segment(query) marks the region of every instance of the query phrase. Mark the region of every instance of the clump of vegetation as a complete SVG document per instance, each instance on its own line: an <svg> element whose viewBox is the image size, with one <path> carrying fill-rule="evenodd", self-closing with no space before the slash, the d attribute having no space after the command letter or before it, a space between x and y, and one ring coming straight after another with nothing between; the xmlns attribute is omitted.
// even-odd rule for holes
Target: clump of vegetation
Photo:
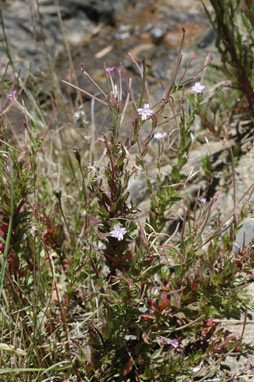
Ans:
<svg viewBox="0 0 254 382"><path fill-rule="evenodd" d="M220 326L218 320L225 317L237 319L251 307L243 286L251 278L254 258L251 248L233 250L236 233L244 216L235 214L225 223L216 218L217 200L207 201L200 191L196 194L194 204L185 202L182 192L195 175L183 172L195 138L192 127L204 103L205 85L197 79L191 90L187 90L194 77L178 83L177 75L181 62L181 47L176 66L171 78L167 84L161 83L161 101L154 105L149 89L145 59L140 65L134 57L130 58L140 74L140 94L133 93L132 83L123 66L105 68L105 87L101 87L83 70L84 74L92 81L98 94L89 94L93 102L100 102L111 115L112 124L96 143L103 146L103 153L99 158L94 151L88 155L94 162L87 161L87 154L76 147L72 153L60 150L56 142L46 139L47 125L22 105L18 84L14 81L10 89L4 88L7 98L2 110L0 167L1 171L0 185L1 213L0 238L1 266L0 285L1 307L0 373L3 381L87 381L91 382L178 381L204 380L216 372L227 355L237 355L245 349L241 338L231 334ZM9 133L6 114L15 105L23 110L25 116L23 136L25 144L17 147ZM129 195L130 182L141 173L145 178L148 191L149 208L145 216ZM154 180L148 170L146 157L154 140L158 140L157 174ZM161 173L161 153L167 146L175 153L171 168L166 176ZM122 140L121 129L130 108L135 117L129 124L129 138ZM172 223L170 215L180 207L179 220ZM144 138L141 132L145 125L149 127L149 132ZM65 82L65 86L71 86L87 95L87 91ZM212 172L208 162L205 166L211 178ZM78 118L87 117L80 110ZM210 223L210 216L215 216L214 223ZM89 150L94 150L94 141Z"/></svg>
<svg viewBox="0 0 254 382"><path fill-rule="evenodd" d="M253 116L254 106L254 94L253 89L254 73L253 69L254 65L253 47L254 43L254 34L253 30L254 24L254 3L248 0L237 0L233 1L229 0L209 0L214 10L214 15L209 12L202 1L208 17L214 29L217 33L217 47L220 54L223 71L232 83L233 87L240 91L240 95L245 98L245 102L250 115Z"/></svg>

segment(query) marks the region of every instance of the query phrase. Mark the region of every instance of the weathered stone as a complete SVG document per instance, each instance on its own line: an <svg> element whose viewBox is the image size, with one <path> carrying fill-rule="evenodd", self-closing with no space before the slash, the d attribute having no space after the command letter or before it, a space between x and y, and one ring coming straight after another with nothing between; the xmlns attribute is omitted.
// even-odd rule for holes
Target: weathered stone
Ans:
<svg viewBox="0 0 254 382"><path fill-rule="evenodd" d="M110 24L114 25L116 16L124 10L131 2L133 5L135 0L113 0L115 1L107 0L62 0L62 4L66 5L67 8L71 9L75 5L76 9L85 13L89 19L95 22L102 21L106 22Z"/></svg>
<svg viewBox="0 0 254 382"><path fill-rule="evenodd" d="M242 222L242 226L236 235L236 239L234 245L234 250L242 250L243 248L248 246L254 239L254 218L247 218Z"/></svg>
<svg viewBox="0 0 254 382"><path fill-rule="evenodd" d="M230 188L227 192L222 195L219 208L221 212L222 218L233 212L238 212L243 208L248 208L252 206L254 202L254 180L254 168L253 164L254 158L254 150L252 149L245 155L240 159L235 169L235 184L232 184ZM234 206L234 196L236 201L236 206Z"/></svg>
<svg viewBox="0 0 254 382"><path fill-rule="evenodd" d="M21 69L22 73L26 72L31 62L33 72L39 71L42 63L48 65L47 54L53 65L56 58L63 47L63 37L54 0L38 0L39 8L36 0L29 1L17 0L6 0L2 5L2 11L10 52L17 69ZM67 40L73 44L80 44L86 41L95 27L97 22L102 21L113 25L118 16L128 4L133 3L133 0L116 0L113 2L109 0L60 0L59 7ZM5 43L1 27L0 30L0 42L2 43L1 52L5 54Z"/></svg>

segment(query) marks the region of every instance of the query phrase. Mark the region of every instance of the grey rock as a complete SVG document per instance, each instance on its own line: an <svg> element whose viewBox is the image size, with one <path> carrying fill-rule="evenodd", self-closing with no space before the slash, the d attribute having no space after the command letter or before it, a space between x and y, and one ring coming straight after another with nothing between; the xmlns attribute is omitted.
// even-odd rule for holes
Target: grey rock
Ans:
<svg viewBox="0 0 254 382"><path fill-rule="evenodd" d="M224 218L229 214L233 212L239 213L242 208L249 209L254 203L254 181L253 183L254 175L254 168L253 164L254 158L254 148L245 155L239 160L238 164L235 169L235 191L236 205L234 209L234 186L232 185L228 192L223 194L223 196L220 201L220 205L221 215Z"/></svg>
<svg viewBox="0 0 254 382"><path fill-rule="evenodd" d="M156 44L160 44L162 40L166 33L165 27L164 29L160 27L154 27L151 31L150 33L154 43Z"/></svg>
<svg viewBox="0 0 254 382"><path fill-rule="evenodd" d="M209 156L213 163L215 159L219 154L232 145L232 141L224 142L219 141L217 142L211 142L203 145L196 150L193 150L190 154L189 160L183 168L182 171L183 174L199 180L193 187L190 185L182 192L182 196L186 199L193 201L199 187L203 188L205 182L202 181L202 173L201 169L202 165L202 159L205 155ZM143 201L147 195L148 191L148 188L146 180L143 174L132 178L128 190L130 193L130 199L135 203L139 203ZM161 173L164 178L168 176L172 170L172 166L177 162L173 159L171 163L161 167ZM149 176L152 185L156 188L157 184L156 178L158 174L158 170L154 167L153 170L148 171L147 176ZM149 208L149 202L146 206L142 205L142 211L143 217L148 212Z"/></svg>
<svg viewBox="0 0 254 382"><path fill-rule="evenodd" d="M193 13L189 12L188 13L180 12L171 12L170 14L171 20L174 20L176 24L188 23L203 22L207 22L205 18L201 19L199 15L197 13Z"/></svg>
<svg viewBox="0 0 254 382"><path fill-rule="evenodd" d="M210 44L214 43L217 37L217 34L212 27L208 27L206 31L199 41L197 43L197 47L201 49L207 48Z"/></svg>
<svg viewBox="0 0 254 382"><path fill-rule="evenodd" d="M125 9L126 6L131 3L134 4L134 0L113 0L115 1L107 0L63 0L63 3L68 7L73 7L74 4L77 9L83 11L87 16L90 19L95 22L102 21L106 22L110 24L114 25L116 16Z"/></svg>
<svg viewBox="0 0 254 382"><path fill-rule="evenodd" d="M236 238L234 245L234 250L243 249L243 248L248 246L254 239L254 218L248 218L243 221L241 227L237 233Z"/></svg>
<svg viewBox="0 0 254 382"><path fill-rule="evenodd" d="M53 65L59 53L63 48L63 37L54 0L38 0L39 8L36 0L8 0L1 3L2 13L11 56L17 68L24 74L28 69L31 62L32 64L31 70L35 73L41 70L41 65L47 65L45 47ZM68 41L72 44L80 44L85 41L92 35L92 31L98 22L102 21L110 24L114 24L117 17L125 8L129 4L133 3L133 0L60 0L59 6L66 36ZM4 47L4 36L0 27L0 41ZM0 50L5 53L5 47Z"/></svg>

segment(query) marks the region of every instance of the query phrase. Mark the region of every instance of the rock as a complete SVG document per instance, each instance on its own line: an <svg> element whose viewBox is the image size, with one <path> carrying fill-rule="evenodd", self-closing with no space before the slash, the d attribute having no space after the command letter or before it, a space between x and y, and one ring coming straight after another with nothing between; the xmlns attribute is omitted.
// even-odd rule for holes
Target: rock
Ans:
<svg viewBox="0 0 254 382"><path fill-rule="evenodd" d="M41 64L48 66L48 60L46 56L51 59L51 64L54 64L57 57L63 46L63 37L54 0L38 0L39 5L38 9L36 0L25 2L22 0L6 0L2 6L2 12L11 56L18 70L20 69L23 75L28 69L31 62L33 74L41 70ZM102 21L113 25L119 14L125 9L128 4L133 4L133 0L115 0L114 2L109 0L60 0L59 7L63 22L66 38L72 44L80 44L88 40L97 23ZM0 27L0 41L2 45L0 52L5 53L5 46L3 33Z"/></svg>
<svg viewBox="0 0 254 382"><path fill-rule="evenodd" d="M77 9L85 13L89 19L95 22L102 21L114 25L116 20L117 15L123 11L129 4L134 4L134 0L113 0L115 1L109 0L62 0L62 4L66 4L67 7L72 8L74 4Z"/></svg>
<svg viewBox="0 0 254 382"><path fill-rule="evenodd" d="M191 181L188 185L181 193L182 197L190 202L194 201L198 189L204 189L208 187L207 182L202 178L203 174L201 170L202 164L202 158L208 155L212 163L218 160L217 157L226 149L232 145L232 141L225 142L220 141L216 142L210 142L202 145L197 149L192 151L188 161L182 170L182 173L188 177L192 174L192 179L195 179L195 185ZM139 174L131 179L128 190L130 193L130 200L135 203L145 202L141 204L142 218L144 219L148 215L149 209L149 204L144 201L148 193L148 187L144 174ZM152 161L147 174L148 175L152 185L156 188L157 182L158 169L152 166ZM167 177L172 172L172 167L176 162L174 158L169 164L161 167L160 172L163 178ZM179 203L179 206L174 206L175 210L180 209L181 203ZM180 211L178 215L180 216Z"/></svg>
<svg viewBox="0 0 254 382"><path fill-rule="evenodd" d="M224 218L230 213L234 212L234 191L236 201L235 212L239 213L242 208L248 209L254 202L254 181L253 183L254 175L254 168L253 164L254 158L254 148L245 155L240 159L235 169L235 192L233 183L228 191L229 192L224 192L222 197L220 201L220 209L222 218Z"/></svg>
<svg viewBox="0 0 254 382"><path fill-rule="evenodd" d="M201 49L207 48L211 44L216 40L217 36L217 34L212 27L208 27L204 34L202 36L197 43L197 47Z"/></svg>
<svg viewBox="0 0 254 382"><path fill-rule="evenodd" d="M155 26L155 27L152 28L150 33L153 41L155 45L156 44L157 45L161 43L166 33L166 32L165 28Z"/></svg>
<svg viewBox="0 0 254 382"><path fill-rule="evenodd" d="M237 233L235 242L233 247L235 251L239 249L243 249L243 248L248 246L254 239L254 218L247 218L242 222L242 226Z"/></svg>

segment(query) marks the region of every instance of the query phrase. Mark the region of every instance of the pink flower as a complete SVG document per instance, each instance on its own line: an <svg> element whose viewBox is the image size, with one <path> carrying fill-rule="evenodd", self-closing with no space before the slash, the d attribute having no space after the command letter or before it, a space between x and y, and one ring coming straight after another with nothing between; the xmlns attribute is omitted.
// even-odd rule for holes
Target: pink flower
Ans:
<svg viewBox="0 0 254 382"><path fill-rule="evenodd" d="M106 71L108 75L112 73L110 72L112 72L117 68L113 67L108 67L107 66Z"/></svg>
<svg viewBox="0 0 254 382"><path fill-rule="evenodd" d="M201 200L200 198L200 202L201 204L205 204L206 202L206 198L202 198Z"/></svg>
<svg viewBox="0 0 254 382"><path fill-rule="evenodd" d="M176 349L177 349L179 345L179 340L178 339L174 339L169 343Z"/></svg>
<svg viewBox="0 0 254 382"><path fill-rule="evenodd" d="M145 103L143 107L144 108L138 108L137 111L140 116L141 114L141 118L143 121L148 119L149 117L153 115L153 111L150 107L148 103Z"/></svg>
<svg viewBox="0 0 254 382"><path fill-rule="evenodd" d="M167 133L166 132L162 133L160 132L158 132L154 134L154 138L158 140L159 140L167 136Z"/></svg>
<svg viewBox="0 0 254 382"><path fill-rule="evenodd" d="M198 94L202 93L202 92L205 88L206 87L199 82L196 82L194 86L192 87L192 91Z"/></svg>
<svg viewBox="0 0 254 382"><path fill-rule="evenodd" d="M125 228L120 226L119 224L115 224L112 231L110 231L110 236L115 238L119 241L123 240L124 236L127 232Z"/></svg>
<svg viewBox="0 0 254 382"><path fill-rule="evenodd" d="M11 93L6 96L6 98L11 99L15 98L16 92L14 89Z"/></svg>
<svg viewBox="0 0 254 382"><path fill-rule="evenodd" d="M105 141L105 139L100 137L97 137L97 141L104 143Z"/></svg>

